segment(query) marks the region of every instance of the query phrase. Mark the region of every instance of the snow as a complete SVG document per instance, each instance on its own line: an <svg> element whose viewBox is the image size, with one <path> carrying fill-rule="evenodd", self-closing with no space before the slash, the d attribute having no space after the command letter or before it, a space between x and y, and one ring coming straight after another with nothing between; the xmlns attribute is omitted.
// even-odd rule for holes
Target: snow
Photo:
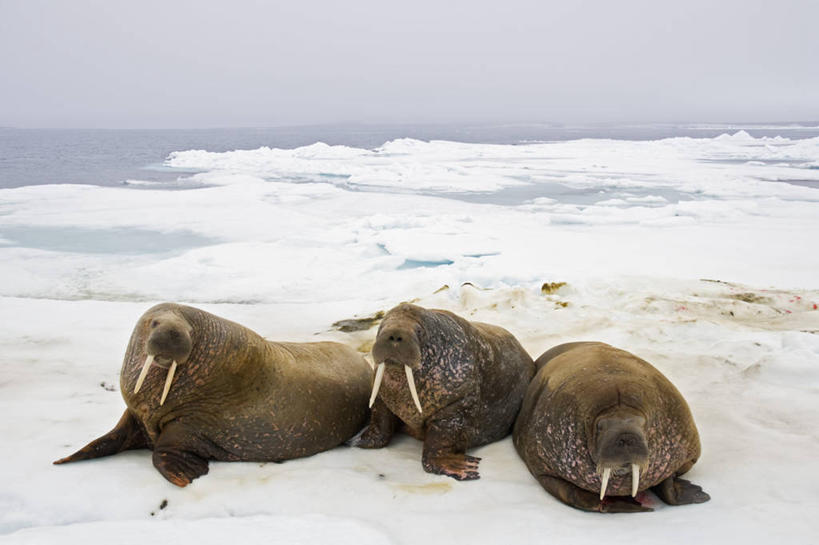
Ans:
<svg viewBox="0 0 819 545"><path fill-rule="evenodd" d="M207 543L268 538L290 543L543 542L718 541L813 543L819 536L808 515L819 511L814 464L819 445L815 419L819 403L819 251L819 189L784 181L819 181L819 139L755 138L743 132L711 139L677 138L647 142L584 140L510 146L398 140L373 150L318 144L292 150L262 148L222 153L179 151L170 155L167 166L198 172L175 183L171 192L156 184L130 183L117 188L74 185L32 186L0 190L0 408L4 415L0 453L0 541L14 543L183 540ZM313 457L279 464L211 463L211 472L184 490L167 483L152 467L148 450L58 467L49 464L112 428L124 408L118 389L119 366L134 322L150 305L163 300L187 302L241 323L274 340L337 340L365 351L376 330L347 334L331 329L335 320L372 314L408 299L509 328L534 357L555 344L576 340L603 340L647 358L674 382L689 402L700 430L704 454L689 476L713 496L707 504L670 508L651 495L652 514L611 516L585 514L560 505L533 480L508 439L473 451L482 458L480 481L462 483L422 472L419 442L404 435L378 452L342 447ZM543 282L568 282L551 295L540 292Z"/></svg>

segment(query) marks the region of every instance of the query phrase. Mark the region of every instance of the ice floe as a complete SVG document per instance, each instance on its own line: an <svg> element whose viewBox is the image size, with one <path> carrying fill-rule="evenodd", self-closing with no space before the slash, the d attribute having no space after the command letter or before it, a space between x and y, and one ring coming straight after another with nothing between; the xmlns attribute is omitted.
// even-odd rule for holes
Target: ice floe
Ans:
<svg viewBox="0 0 819 545"><path fill-rule="evenodd" d="M4 414L0 477L0 540L19 543L64 542L195 537L204 544L238 536L307 543L444 543L455 539L477 543L552 541L635 543L648 540L678 543L722 541L810 543L815 534L809 515L818 509L813 462L819 447L814 421L819 405L819 251L819 139L755 138L742 131L715 139L677 138L654 141L587 140L500 145L398 139L372 150L317 144L291 150L265 148L218 153L181 150L170 155L166 167L181 170L174 184L129 184L116 187L53 185L0 189L0 410ZM527 472L508 439L475 451L483 457L481 481L462 484L421 471L419 442L404 436L382 451L343 448L283 464L213 464L211 473L182 491L158 476L145 450L59 468L49 463L111 428L124 407L118 392L120 362L134 321L149 305L164 300L193 303L278 340L337 340L366 351L376 329L345 333L332 328L334 321L374 314L407 299L510 328L534 357L555 343L587 339L607 341L650 360L673 380L689 401L702 434L703 456L691 475L714 499L700 506L668 508L650 497L655 514L597 518L565 508L547 495ZM567 282L543 291L544 282Z"/></svg>

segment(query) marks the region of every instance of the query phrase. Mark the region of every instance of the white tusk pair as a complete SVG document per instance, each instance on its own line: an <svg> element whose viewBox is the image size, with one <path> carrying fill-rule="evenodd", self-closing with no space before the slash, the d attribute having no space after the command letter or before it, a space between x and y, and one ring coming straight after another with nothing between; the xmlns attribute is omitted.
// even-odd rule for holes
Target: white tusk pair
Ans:
<svg viewBox="0 0 819 545"><path fill-rule="evenodd" d="M134 393L136 394L140 389L154 360L154 355L149 354L146 359L136 383ZM177 361L173 361L168 372L161 397L160 401L160 405L163 405L171 386L177 365Z"/></svg>
<svg viewBox="0 0 819 545"><path fill-rule="evenodd" d="M405 371L411 395L416 407L421 415L423 414L414 379L413 373L410 367L405 365ZM369 403L369 407L372 407L377 396L383 377L385 367L385 363L383 362L377 365L373 388Z"/></svg>
<svg viewBox="0 0 819 545"><path fill-rule="evenodd" d="M640 476L640 466L637 464L631 463L632 477L632 483L631 494L634 498L638 492ZM604 499L605 494L611 473L611 468L604 468L602 475L602 481L600 495L600 500Z"/></svg>

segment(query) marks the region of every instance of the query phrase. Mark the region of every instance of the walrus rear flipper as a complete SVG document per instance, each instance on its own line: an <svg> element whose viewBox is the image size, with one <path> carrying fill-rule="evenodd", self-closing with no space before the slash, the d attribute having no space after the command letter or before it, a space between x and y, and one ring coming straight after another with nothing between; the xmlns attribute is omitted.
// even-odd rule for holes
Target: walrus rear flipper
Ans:
<svg viewBox="0 0 819 545"><path fill-rule="evenodd" d="M701 487L686 480L672 475L651 489L666 503L670 505L682 505L696 503L703 503L710 500L710 495L703 491Z"/></svg>
<svg viewBox="0 0 819 545"><path fill-rule="evenodd" d="M70 456L54 461L53 464L61 464L83 460L92 459L112 455L124 451L133 449L148 448L149 443L145 434L135 417L126 409L123 415L115 427L108 433L94 440L84 447Z"/></svg>
<svg viewBox="0 0 819 545"><path fill-rule="evenodd" d="M351 446L368 449L375 449L382 448L388 445L392 438L396 428L400 420L389 409L381 398L376 398L371 413L370 423L357 438L353 438L350 442Z"/></svg>

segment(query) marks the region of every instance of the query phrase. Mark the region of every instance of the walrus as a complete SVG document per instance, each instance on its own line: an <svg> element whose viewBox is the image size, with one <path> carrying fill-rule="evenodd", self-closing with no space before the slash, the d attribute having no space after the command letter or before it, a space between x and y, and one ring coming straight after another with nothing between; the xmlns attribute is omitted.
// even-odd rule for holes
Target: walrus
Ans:
<svg viewBox="0 0 819 545"><path fill-rule="evenodd" d="M567 505L586 511L615 512L652 511L638 501L640 491L651 489L666 503L676 505L705 502L711 498L700 487L678 477L690 469L700 456L700 442L696 426L686 401L670 381L649 363L630 353L599 342L576 342L559 345L547 351L536 360L537 373L529 386L513 432L515 447L532 474L548 492Z"/></svg>
<svg viewBox="0 0 819 545"><path fill-rule="evenodd" d="M371 352L376 368L370 402L372 409L370 424L354 444L363 448L382 448L389 443L400 422L409 434L423 441L422 465L427 472L445 475L460 480L479 479L478 458L464 454L467 449L499 440L510 433L528 384L534 373L534 362L511 333L498 326L468 321L450 312L403 303L387 312L380 326Z"/></svg>
<svg viewBox="0 0 819 545"><path fill-rule="evenodd" d="M248 328L193 307L166 303L151 307L138 321L128 344L120 376L120 388L127 407L115 428L70 456L53 462L59 464L101 457L131 449L152 448L154 466L170 482L182 488L208 471L208 461L279 461L311 455L339 445L354 436L367 423L371 368L361 355L349 347L335 342L281 343L267 341Z"/></svg>

